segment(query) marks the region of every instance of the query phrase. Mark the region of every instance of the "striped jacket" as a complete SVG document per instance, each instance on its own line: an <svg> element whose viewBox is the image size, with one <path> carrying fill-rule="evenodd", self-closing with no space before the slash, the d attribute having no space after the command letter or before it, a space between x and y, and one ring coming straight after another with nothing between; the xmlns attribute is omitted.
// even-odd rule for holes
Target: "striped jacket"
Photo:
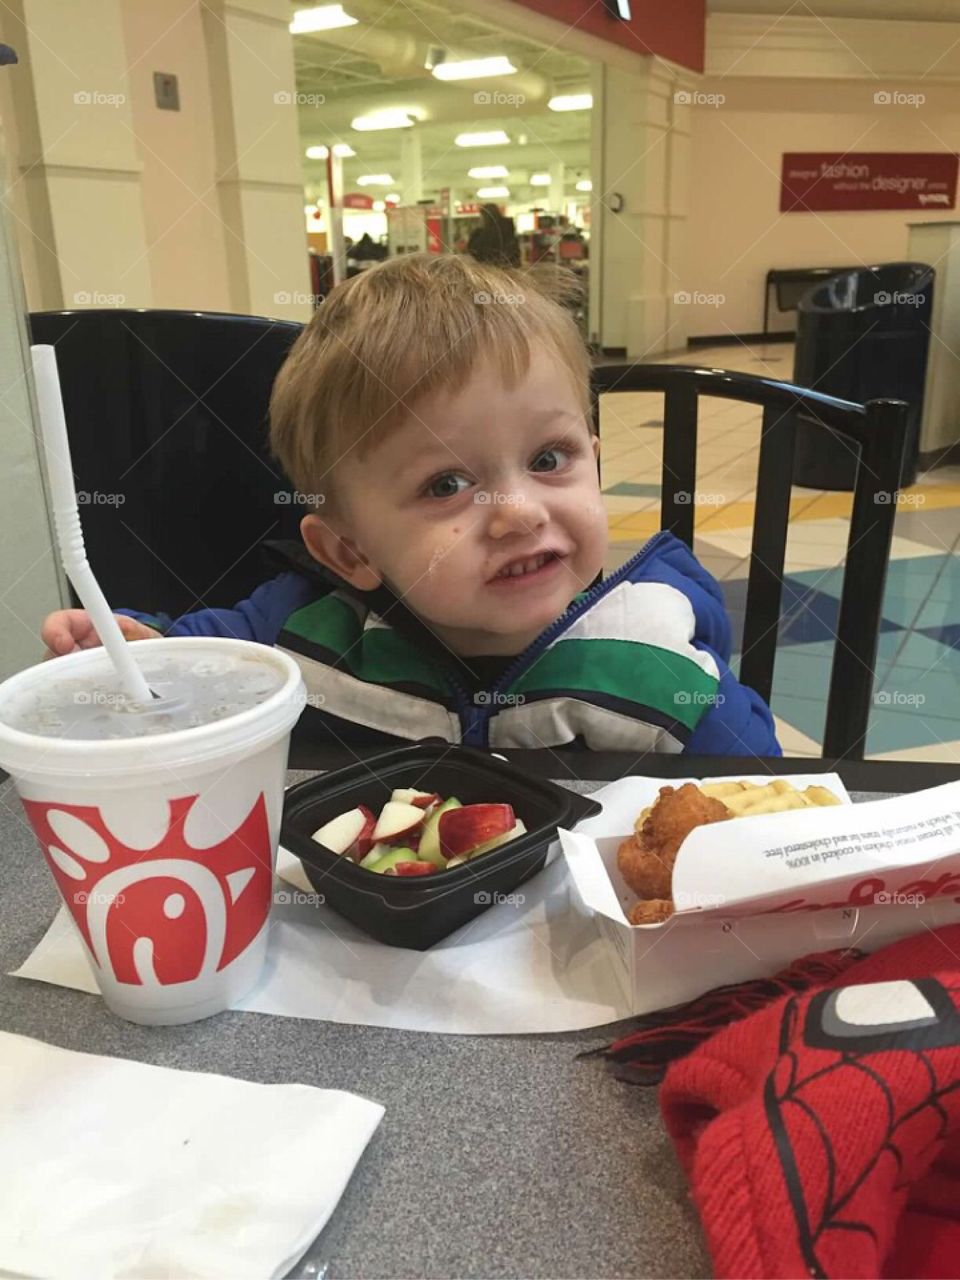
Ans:
<svg viewBox="0 0 960 1280"><path fill-rule="evenodd" d="M660 751L678 753L780 755L772 717L761 697L737 681L728 667L732 639L720 587L684 544L662 531L618 570L581 595L486 690L471 689L453 658L387 590L366 594L319 581L304 564L267 582L233 610L209 609L171 619L124 610L170 635L222 635L280 646L299 661L309 696L296 736L350 745L387 744L430 737L488 748L584 746L596 750Z"/></svg>

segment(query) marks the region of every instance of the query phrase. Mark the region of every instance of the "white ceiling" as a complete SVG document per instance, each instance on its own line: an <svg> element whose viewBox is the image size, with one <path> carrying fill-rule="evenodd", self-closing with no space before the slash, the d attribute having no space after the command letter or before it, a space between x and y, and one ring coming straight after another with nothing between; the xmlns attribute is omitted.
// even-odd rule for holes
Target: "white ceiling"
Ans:
<svg viewBox="0 0 960 1280"><path fill-rule="evenodd" d="M544 190L527 187L524 177L561 160L566 167L567 189L572 196L576 180L589 176L590 111L557 113L546 109L546 99L555 93L589 88L589 64L584 59L521 36L503 32L472 16L464 0L344 0L344 8L361 23L337 32L295 36L294 45L298 92L324 101L301 105L299 116L304 146L339 141L350 142L358 157L344 161L345 190L355 190L359 174L391 172L400 191L400 130L358 133L349 126L351 118L390 105L422 106L428 117L415 127L421 143L425 197L450 186L455 198L473 199L478 186L491 185L467 177L469 167L503 164L512 172L505 182L521 202L544 203ZM458 56L505 54L518 69L518 75L456 84L438 82L421 64L426 47L446 48ZM416 57L386 59L360 47L367 31L416 41ZM503 129L511 139L509 147L456 148L453 138L461 132ZM476 103L473 94L486 90L512 95L527 90L523 103ZM319 189L325 180L323 163L304 160L307 190ZM309 6L309 0L291 4L291 11Z"/></svg>
<svg viewBox="0 0 960 1280"><path fill-rule="evenodd" d="M470 166L504 164L512 173L505 181L519 203L544 203L545 190L527 186L525 178L561 160L566 167L567 193L572 196L577 179L589 176L590 112L554 113L545 106L552 93L587 89L591 67L586 59L500 27L471 11L469 0L343 0L345 9L360 22L341 31L297 36L293 39L298 90L317 99L317 105L302 105L299 114L303 146L347 140L358 154L344 162L345 189L356 190L356 178L365 173L392 173L401 192L400 130L359 133L349 127L352 118L386 106L420 106L426 117L415 127L421 141L425 197L449 186L457 199L472 199L481 183L466 176ZM807 18L854 18L911 22L960 21L960 0L707 0L708 14L753 14ZM447 49L453 57L506 54L519 70L515 76L453 84L436 81L422 64L430 47ZM503 129L511 139L510 146L464 150L453 145L458 132ZM518 104L477 104L473 94L484 89L507 94L523 92L526 100ZM303 159L307 192L319 192L325 181L324 163ZM291 14L316 0L291 0Z"/></svg>

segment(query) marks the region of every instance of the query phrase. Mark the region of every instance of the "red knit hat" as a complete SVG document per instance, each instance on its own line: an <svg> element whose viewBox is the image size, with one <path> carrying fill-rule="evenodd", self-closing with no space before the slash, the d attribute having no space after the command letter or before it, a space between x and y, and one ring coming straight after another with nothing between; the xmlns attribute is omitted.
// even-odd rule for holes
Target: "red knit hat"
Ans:
<svg viewBox="0 0 960 1280"><path fill-rule="evenodd" d="M960 1275L960 925L906 939L865 958L825 984L781 998L713 1036L668 1069L660 1094L664 1119L691 1181L717 1277L955 1277Z"/></svg>

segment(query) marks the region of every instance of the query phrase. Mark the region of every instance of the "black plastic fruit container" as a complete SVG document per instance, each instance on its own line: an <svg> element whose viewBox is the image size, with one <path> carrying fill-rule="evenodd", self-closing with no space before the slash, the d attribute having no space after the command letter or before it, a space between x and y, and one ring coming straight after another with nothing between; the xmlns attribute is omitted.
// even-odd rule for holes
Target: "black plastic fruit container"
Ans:
<svg viewBox="0 0 960 1280"><path fill-rule="evenodd" d="M379 942L423 951L467 923L541 869L558 827L568 828L601 810L599 803L547 781L522 775L508 764L478 750L440 743L394 748L358 764L292 786L285 798L281 843L302 862L309 881L331 907ZM335 816L363 803L377 814L395 787L435 791L444 798L455 796L464 804L491 802L509 803L527 828L526 833L469 863L425 877L386 876L366 869L312 840L312 833Z"/></svg>

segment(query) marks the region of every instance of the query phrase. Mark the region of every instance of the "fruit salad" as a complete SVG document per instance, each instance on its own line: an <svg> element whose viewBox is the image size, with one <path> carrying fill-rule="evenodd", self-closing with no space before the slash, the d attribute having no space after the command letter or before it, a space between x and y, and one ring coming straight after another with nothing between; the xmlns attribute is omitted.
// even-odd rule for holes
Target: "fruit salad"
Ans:
<svg viewBox="0 0 960 1280"><path fill-rule="evenodd" d="M362 804L331 819L312 834L312 839L331 851L357 863L361 867L380 874L402 876L427 876L450 870L484 854L527 832L510 804L496 803L463 804L455 797L442 798L438 793L403 788L394 790L378 815Z"/></svg>

